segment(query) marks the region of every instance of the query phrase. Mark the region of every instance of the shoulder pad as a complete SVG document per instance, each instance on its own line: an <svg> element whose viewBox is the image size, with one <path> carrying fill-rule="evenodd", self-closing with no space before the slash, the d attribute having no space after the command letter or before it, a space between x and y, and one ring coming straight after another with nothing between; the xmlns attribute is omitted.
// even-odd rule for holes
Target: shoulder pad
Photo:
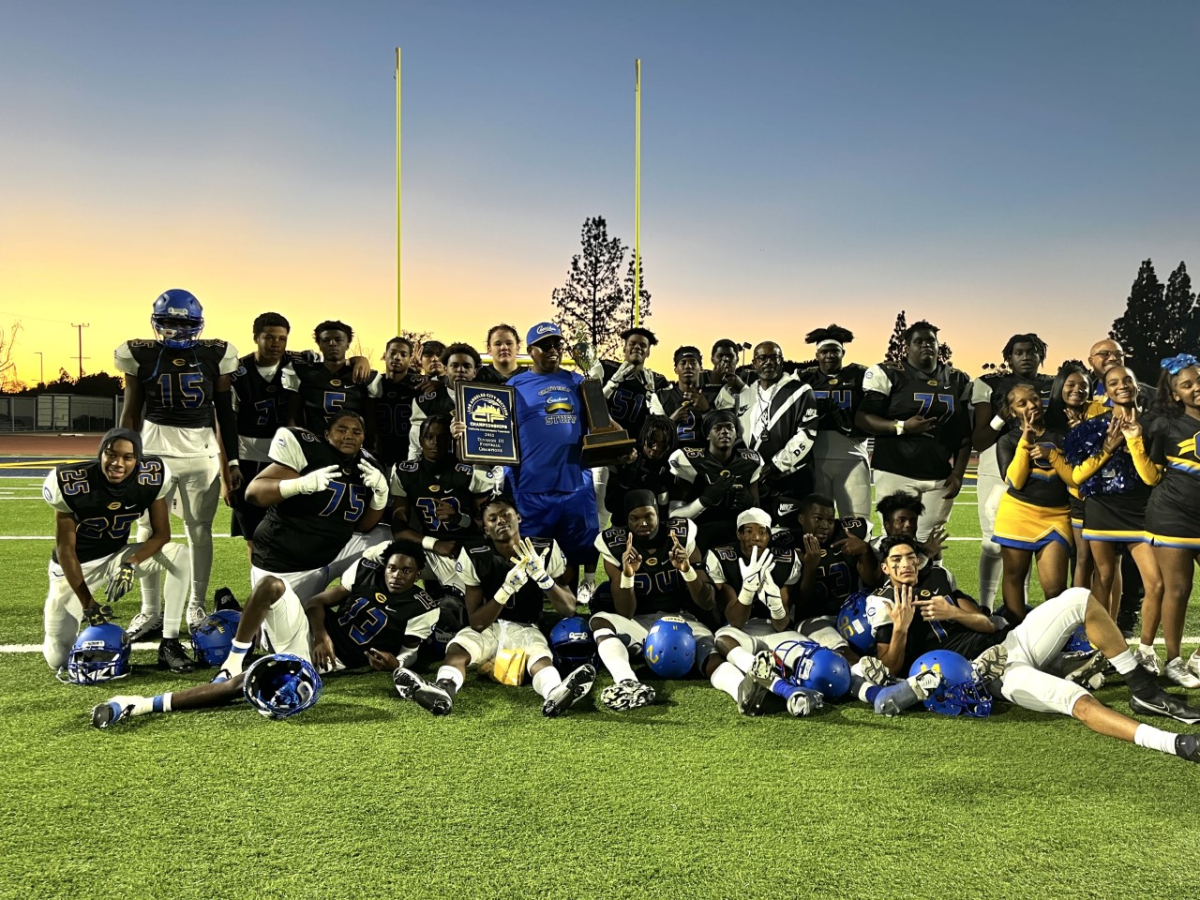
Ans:
<svg viewBox="0 0 1200 900"><path fill-rule="evenodd" d="M785 562L789 563L794 562L795 556L794 551L790 548L784 548L776 549L772 547L771 551L775 558L776 563Z"/></svg>
<svg viewBox="0 0 1200 900"><path fill-rule="evenodd" d="M201 339L197 341L197 347L216 348L223 350L227 347L228 343L227 341L220 339Z"/></svg>
<svg viewBox="0 0 1200 900"><path fill-rule="evenodd" d="M319 442L319 438L312 432L302 428L291 428L290 431L300 440L312 443L316 443Z"/></svg>
<svg viewBox="0 0 1200 900"><path fill-rule="evenodd" d="M493 549L490 545L485 544L467 549L469 554L477 555L482 554L486 555L491 553Z"/></svg>
<svg viewBox="0 0 1200 900"><path fill-rule="evenodd" d="M127 345L132 349L148 349L158 347L159 345L158 341L143 339L135 339L127 342Z"/></svg>
<svg viewBox="0 0 1200 900"><path fill-rule="evenodd" d="M397 471L416 472L420 461L414 460L407 460L396 463L396 467Z"/></svg>
<svg viewBox="0 0 1200 900"><path fill-rule="evenodd" d="M551 546L553 542L553 539L538 537L529 537L528 539L537 550L542 550Z"/></svg>
<svg viewBox="0 0 1200 900"><path fill-rule="evenodd" d="M861 517L849 516L841 518L840 523L844 530L857 536L861 537L863 535L856 533L859 531L866 532L867 520Z"/></svg>
<svg viewBox="0 0 1200 900"><path fill-rule="evenodd" d="M691 521L685 518L673 517L668 520L668 526L670 530L680 537L686 537L688 533Z"/></svg>
<svg viewBox="0 0 1200 900"><path fill-rule="evenodd" d="M741 448L738 452L741 457L760 465L762 464L762 457L758 452L747 448Z"/></svg>
<svg viewBox="0 0 1200 900"><path fill-rule="evenodd" d="M605 530L602 534L602 538L606 544L611 544L617 541L623 542L627 536L627 528L618 526L613 527Z"/></svg>

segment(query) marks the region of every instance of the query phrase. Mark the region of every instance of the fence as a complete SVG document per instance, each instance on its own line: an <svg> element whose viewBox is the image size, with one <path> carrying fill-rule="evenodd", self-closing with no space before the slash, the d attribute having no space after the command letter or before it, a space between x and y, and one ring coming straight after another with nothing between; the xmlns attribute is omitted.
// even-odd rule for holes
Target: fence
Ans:
<svg viewBox="0 0 1200 900"><path fill-rule="evenodd" d="M0 395L0 434L7 432L103 432L113 427L119 420L124 397L99 397L57 394L43 394L35 396Z"/></svg>

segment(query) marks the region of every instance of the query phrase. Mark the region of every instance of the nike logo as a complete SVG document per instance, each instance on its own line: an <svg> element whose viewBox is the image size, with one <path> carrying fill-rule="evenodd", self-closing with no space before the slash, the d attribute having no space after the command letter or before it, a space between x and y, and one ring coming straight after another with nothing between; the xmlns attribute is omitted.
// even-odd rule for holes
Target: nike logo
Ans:
<svg viewBox="0 0 1200 900"><path fill-rule="evenodd" d="M123 508L127 510L136 508L138 504L127 504L129 505L124 505Z"/></svg>

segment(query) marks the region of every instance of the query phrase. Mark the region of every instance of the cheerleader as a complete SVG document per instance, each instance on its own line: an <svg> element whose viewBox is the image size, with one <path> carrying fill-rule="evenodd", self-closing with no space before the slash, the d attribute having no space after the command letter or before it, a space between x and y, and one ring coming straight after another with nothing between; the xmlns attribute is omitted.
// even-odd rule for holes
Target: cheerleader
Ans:
<svg viewBox="0 0 1200 900"><path fill-rule="evenodd" d="M1142 610L1142 641L1133 653L1138 662L1156 675L1162 672L1151 642L1158 623L1163 588L1161 574L1146 535L1144 521L1151 486L1159 481L1159 472L1146 453L1136 404L1138 389L1133 373L1121 365L1109 369L1104 376L1106 394L1112 403L1111 411L1084 421L1069 433L1064 445L1069 462L1074 466L1073 477L1085 499L1082 537L1089 543L1096 570L1093 592L1098 598L1109 598L1108 610L1115 619L1119 602L1113 603L1112 584L1119 565L1117 545L1126 544L1142 578L1145 592Z"/></svg>
<svg viewBox="0 0 1200 900"><path fill-rule="evenodd" d="M1046 419L1046 426L1065 435L1087 418L1090 399L1091 387L1086 367L1078 361L1068 360L1061 365L1054 379ZM1084 502L1073 482L1069 489L1070 522L1072 527L1072 539L1075 561L1072 586L1092 588L1094 569L1088 543L1082 539ZM1101 602L1107 609L1109 602L1108 598L1102 598Z"/></svg>
<svg viewBox="0 0 1200 900"><path fill-rule="evenodd" d="M1046 597L1057 597L1066 590L1071 536L1069 509L1069 488L1074 486L1072 471L1062 452L1064 432L1047 429L1040 393L1028 384L1010 388L1001 404L1001 417L1007 421L1016 419L1021 425L1005 433L997 443L997 460L1008 487L1000 499L992 539L1000 545L1003 568L1002 591L1007 618L1015 624L1023 621L1025 614L1025 583L1035 556L1039 579Z"/></svg>
<svg viewBox="0 0 1200 900"><path fill-rule="evenodd" d="M1194 652L1185 666L1180 654L1184 621L1193 579L1193 564L1200 561L1200 454L1196 446L1200 433L1200 364L1195 356L1182 354L1162 361L1155 411L1159 415L1148 428L1149 457L1163 475L1147 503L1145 524L1163 580L1161 615L1167 660L1165 671L1168 678L1187 688L1200 688L1200 651ZM1153 630L1147 632L1150 616L1143 612L1143 641L1153 638Z"/></svg>

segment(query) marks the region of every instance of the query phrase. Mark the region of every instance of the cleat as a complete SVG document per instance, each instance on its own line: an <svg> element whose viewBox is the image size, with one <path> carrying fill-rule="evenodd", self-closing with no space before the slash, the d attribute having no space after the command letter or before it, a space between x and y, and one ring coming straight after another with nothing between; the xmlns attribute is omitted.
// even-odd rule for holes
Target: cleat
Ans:
<svg viewBox="0 0 1200 900"><path fill-rule="evenodd" d="M1153 675L1157 676L1162 674L1159 658L1153 650L1143 651L1136 647L1133 651L1134 658L1138 665L1145 669Z"/></svg>
<svg viewBox="0 0 1200 900"><path fill-rule="evenodd" d="M195 668L195 663L187 654L178 638L164 638L159 645L158 656L158 669L167 670L175 674L183 674L193 672Z"/></svg>
<svg viewBox="0 0 1200 900"><path fill-rule="evenodd" d="M601 701L605 706L614 711L624 711L639 708L654 703L656 696L654 689L633 679L629 679L606 687L601 695Z"/></svg>
<svg viewBox="0 0 1200 900"><path fill-rule="evenodd" d="M818 691L806 688L797 687L787 699L786 704L787 711L794 717L805 717L822 708L825 703L824 696Z"/></svg>
<svg viewBox="0 0 1200 900"><path fill-rule="evenodd" d="M769 651L761 651L755 655L752 665L739 685L737 703L740 714L750 716L763 715L766 698L772 695L772 687L776 679L773 661L773 653Z"/></svg>
<svg viewBox="0 0 1200 900"><path fill-rule="evenodd" d="M885 686L893 682L889 671L882 661L876 657L866 656L859 661L864 680L870 684L878 686Z"/></svg>
<svg viewBox="0 0 1200 900"><path fill-rule="evenodd" d="M597 674L596 669L590 663L575 668L557 687L553 689L545 700L542 710L544 716L551 718L558 716L588 694L592 688Z"/></svg>
<svg viewBox="0 0 1200 900"><path fill-rule="evenodd" d="M219 611L229 610L242 612L242 607L233 593L228 587L222 587L215 592L214 597L215 610Z"/></svg>
<svg viewBox="0 0 1200 900"><path fill-rule="evenodd" d="M1166 664L1164 673L1169 680L1185 688L1191 689L1200 688L1200 679L1195 676L1180 657L1177 657Z"/></svg>
<svg viewBox="0 0 1200 900"><path fill-rule="evenodd" d="M1177 697L1160 690L1157 694L1148 699L1143 699L1134 694L1130 698L1130 707L1133 712L1144 715L1155 715L1168 717L1187 724L1200 724L1200 709L1191 706Z"/></svg>
<svg viewBox="0 0 1200 900"><path fill-rule="evenodd" d="M1186 760L1194 762L1200 762L1200 735L1192 734L1180 734L1176 736L1175 747L1175 752L1177 756Z"/></svg>
<svg viewBox="0 0 1200 900"><path fill-rule="evenodd" d="M594 592L594 587L585 582L580 584L576 593L576 598L577 606L586 606L590 605L590 601Z"/></svg>
<svg viewBox="0 0 1200 900"><path fill-rule="evenodd" d="M190 632L194 632L204 621L208 617L205 609L200 604L189 604L186 611L186 621Z"/></svg>
<svg viewBox="0 0 1200 900"><path fill-rule="evenodd" d="M1064 673L1062 677L1091 691L1097 690L1105 684L1105 673L1108 667L1108 662L1102 653L1096 652L1081 660L1075 668ZM1196 686L1200 686L1199 681Z"/></svg>
<svg viewBox="0 0 1200 900"><path fill-rule="evenodd" d="M1007 668L1007 651L1003 644L997 644L980 653L972 663L972 668L979 681L984 684L1002 678Z"/></svg>
<svg viewBox="0 0 1200 900"><path fill-rule="evenodd" d="M1200 649L1198 649L1192 653L1187 662L1187 670L1198 677L1200 677Z"/></svg>
<svg viewBox="0 0 1200 900"><path fill-rule="evenodd" d="M94 728L103 729L108 727L131 716L136 704L145 698L133 696L116 696L106 702L93 707L91 723Z"/></svg>
<svg viewBox="0 0 1200 900"><path fill-rule="evenodd" d="M394 683L401 698L414 700L420 706L436 716L443 716L451 713L453 702L453 684L447 681L429 682L410 670L402 667L397 669L393 675Z"/></svg>
<svg viewBox="0 0 1200 900"><path fill-rule="evenodd" d="M161 613L150 615L139 611L131 620L126 630L129 635L130 642L134 643L152 640L161 636L163 621Z"/></svg>

